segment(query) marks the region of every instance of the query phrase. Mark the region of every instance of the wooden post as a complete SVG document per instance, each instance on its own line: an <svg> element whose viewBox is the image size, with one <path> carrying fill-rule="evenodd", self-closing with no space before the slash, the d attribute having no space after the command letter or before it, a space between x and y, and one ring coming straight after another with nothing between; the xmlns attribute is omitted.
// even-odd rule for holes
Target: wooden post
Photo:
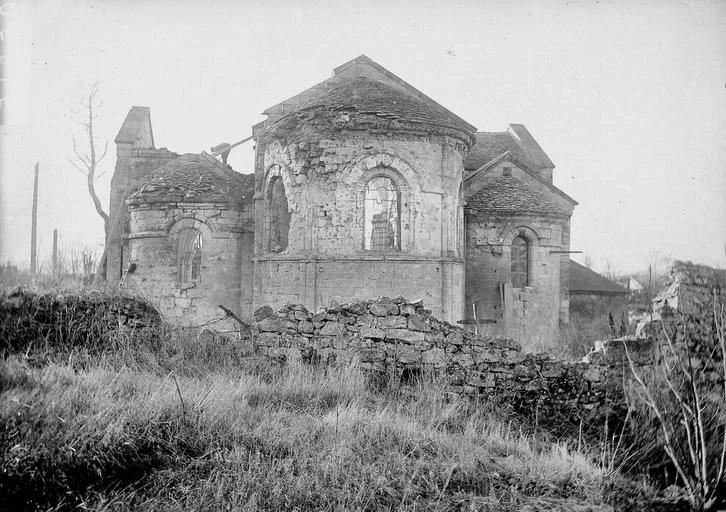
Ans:
<svg viewBox="0 0 726 512"><path fill-rule="evenodd" d="M53 234L53 241L52 264L52 271L54 276L56 276L58 271L57 247L57 229L54 229Z"/></svg>
<svg viewBox="0 0 726 512"><path fill-rule="evenodd" d="M34 176L34 186L32 208L31 240L30 270L32 276L35 276L37 271L37 209L38 187L39 162L36 162Z"/></svg>

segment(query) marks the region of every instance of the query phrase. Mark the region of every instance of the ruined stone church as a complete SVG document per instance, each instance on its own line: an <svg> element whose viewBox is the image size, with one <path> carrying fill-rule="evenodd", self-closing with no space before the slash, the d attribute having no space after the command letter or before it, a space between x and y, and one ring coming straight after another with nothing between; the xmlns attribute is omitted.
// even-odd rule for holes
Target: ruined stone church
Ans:
<svg viewBox="0 0 726 512"><path fill-rule="evenodd" d="M381 296L422 299L435 316L485 334L503 334L520 340L527 347L540 348L557 343L560 324L568 322L568 276L571 216L576 202L553 184L554 165L523 124L512 124L502 132L477 132L476 128L364 55L335 68L330 78L262 112L267 118L252 127L255 149L254 174L240 174L226 164L226 154L178 154L155 146L148 107L132 107L116 138L117 161L111 187L112 230L107 243L107 279L146 295L172 323L202 325L223 315L220 304L246 319L262 304L276 308L288 303L301 303L310 308Z"/></svg>

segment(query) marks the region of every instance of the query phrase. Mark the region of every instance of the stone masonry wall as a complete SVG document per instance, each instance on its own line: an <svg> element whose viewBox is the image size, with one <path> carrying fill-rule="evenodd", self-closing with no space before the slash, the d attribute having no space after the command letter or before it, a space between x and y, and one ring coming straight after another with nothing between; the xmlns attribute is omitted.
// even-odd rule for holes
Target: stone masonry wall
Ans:
<svg viewBox="0 0 726 512"><path fill-rule="evenodd" d="M136 264L135 270L127 275L125 287L140 292L157 307L167 320L177 325L201 325L219 318L220 314L219 304L224 305L240 316L249 317L251 311L252 269L252 222L250 213L228 209L226 205L197 204L179 204L134 206L130 213L132 234L129 238L131 260ZM202 233L202 258L199 282L182 284L179 278L178 236L181 231L188 228L196 229ZM234 326L228 321L221 325Z"/></svg>
<svg viewBox="0 0 726 512"><path fill-rule="evenodd" d="M568 291L562 287L562 275L561 254L552 251L569 251L569 238L565 239L564 235L569 235L569 219L539 215L502 215L480 212L476 214L467 213L466 282L466 319L473 328L474 316L473 307L475 303L480 332L492 335L501 334L515 339L524 345L526 350L533 351L554 347L559 340L559 324L561 317L562 293ZM530 241L529 266L530 286L514 290L511 285L511 239L521 233ZM504 285L504 298L499 284Z"/></svg>
<svg viewBox="0 0 726 512"><path fill-rule="evenodd" d="M517 342L501 337L482 337L437 319L420 302L410 302L402 298L391 299L380 298L321 309L312 314L303 305L287 305L275 313L270 307L259 308L255 313L254 351L256 355L284 361L296 360L305 363L330 363L342 357L357 355L364 369L388 375L393 378L429 371L446 374L450 392L471 396L484 395L513 395L515 407L528 409L538 408L542 413L548 410L571 416L574 420L603 415L621 407L622 351L612 350L612 358L602 357L595 363L561 361L545 355L524 354ZM644 362L648 359L638 356L636 360ZM620 367L621 371L611 371L613 366Z"/></svg>
<svg viewBox="0 0 726 512"><path fill-rule="evenodd" d="M463 311L463 265L459 225L462 162L466 147L453 137L391 132L375 133L365 130L333 130L325 134L307 126L296 132L259 143L256 176L255 257L255 304L278 307L290 302L300 302L313 309L334 300L374 297L383 293L401 293L425 299L438 316L453 321L461 320ZM380 252L363 249L363 230L365 185L373 176L387 176L394 182L400 194L400 250ZM290 212L289 246L279 254L265 249L266 190L271 179L279 176L283 182Z"/></svg>

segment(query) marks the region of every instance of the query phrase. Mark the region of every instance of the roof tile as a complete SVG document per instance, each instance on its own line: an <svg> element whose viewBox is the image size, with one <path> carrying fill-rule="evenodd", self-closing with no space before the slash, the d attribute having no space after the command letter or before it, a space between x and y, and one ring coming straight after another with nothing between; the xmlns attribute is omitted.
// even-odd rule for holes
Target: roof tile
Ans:
<svg viewBox="0 0 726 512"><path fill-rule="evenodd" d="M484 211L516 214L524 212L529 213L554 214L570 216L568 210L549 198L545 192L513 176L499 176L487 180L487 184L483 188L467 198L466 202L468 208Z"/></svg>
<svg viewBox="0 0 726 512"><path fill-rule="evenodd" d="M153 203L200 202L226 203L231 206L239 207L251 204L254 188L254 175L239 174L212 157L196 154L186 154L165 164L152 173L153 178L128 197L129 204Z"/></svg>

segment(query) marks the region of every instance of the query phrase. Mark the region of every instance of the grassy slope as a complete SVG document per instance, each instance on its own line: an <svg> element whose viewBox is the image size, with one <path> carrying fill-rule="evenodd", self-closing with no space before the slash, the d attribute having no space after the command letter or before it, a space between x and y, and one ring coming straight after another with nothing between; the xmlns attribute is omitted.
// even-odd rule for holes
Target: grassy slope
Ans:
<svg viewBox="0 0 726 512"><path fill-rule="evenodd" d="M245 373L235 367L204 373L198 366L184 376L182 359L170 373L147 363L130 365L98 360L75 369L67 363L50 362L33 369L17 355L0 364L0 439L3 451L0 508L18 504L67 507L80 503L95 510L215 510L224 509L241 510L610 510L606 490L614 481L582 454L562 444L544 443L515 431L465 402L446 401L439 383L427 381L405 395L395 390L371 391L354 363L327 370L292 366L277 375Z"/></svg>

